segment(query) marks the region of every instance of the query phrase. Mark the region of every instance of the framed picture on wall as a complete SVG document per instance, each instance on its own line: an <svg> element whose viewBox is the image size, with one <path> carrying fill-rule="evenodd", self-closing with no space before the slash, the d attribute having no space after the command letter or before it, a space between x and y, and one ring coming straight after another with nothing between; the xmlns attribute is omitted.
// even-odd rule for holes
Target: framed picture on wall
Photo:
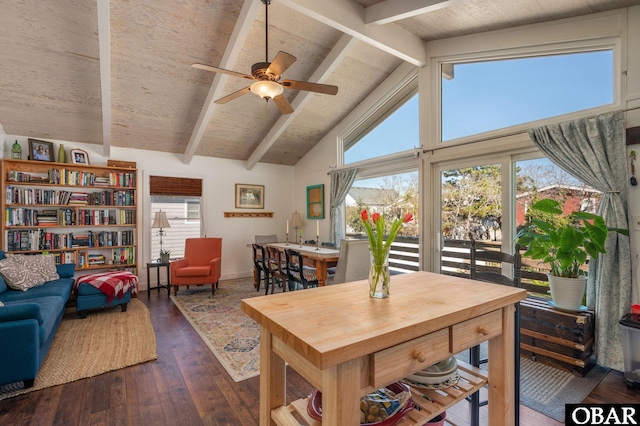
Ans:
<svg viewBox="0 0 640 426"><path fill-rule="evenodd" d="M307 189L307 219L324 219L324 187L323 183L318 185L308 186Z"/></svg>
<svg viewBox="0 0 640 426"><path fill-rule="evenodd" d="M235 184L235 208L245 208L264 209L264 185Z"/></svg>
<svg viewBox="0 0 640 426"><path fill-rule="evenodd" d="M53 150L53 143L29 138L28 140L29 152L29 159L37 161L43 161L54 162L55 158Z"/></svg>

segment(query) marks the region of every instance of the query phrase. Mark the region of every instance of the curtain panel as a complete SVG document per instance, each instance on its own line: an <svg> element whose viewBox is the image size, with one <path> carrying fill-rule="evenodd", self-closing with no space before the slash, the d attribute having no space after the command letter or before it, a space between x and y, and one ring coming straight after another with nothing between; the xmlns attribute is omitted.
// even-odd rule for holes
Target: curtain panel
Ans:
<svg viewBox="0 0 640 426"><path fill-rule="evenodd" d="M603 193L597 213L605 219L608 227L628 229L628 182L624 115L622 111L538 127L527 132L533 141L548 158L568 173ZM590 262L587 286L587 306L596 311L596 343L598 364L624 372L621 331L618 322L623 315L629 311L632 299L632 274L629 236L610 231L605 244L606 254Z"/></svg>
<svg viewBox="0 0 640 426"><path fill-rule="evenodd" d="M340 206L344 201L355 180L358 169L350 169L339 171L331 172L330 212L330 242L336 244L340 242L346 235L344 227L344 218L341 217L341 211Z"/></svg>

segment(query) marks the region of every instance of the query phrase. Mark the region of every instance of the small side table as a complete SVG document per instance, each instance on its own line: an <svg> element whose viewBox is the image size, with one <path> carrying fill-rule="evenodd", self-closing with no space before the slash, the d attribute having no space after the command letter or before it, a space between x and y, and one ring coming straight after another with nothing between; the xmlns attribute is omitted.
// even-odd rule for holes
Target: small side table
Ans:
<svg viewBox="0 0 640 426"><path fill-rule="evenodd" d="M151 268L156 268L157 274L157 287L153 287L157 290L159 295L161 288L166 288L169 296L170 294L170 262L160 262L156 261L147 263L147 293L149 298L151 289L150 283L150 278ZM163 285L160 279L160 271L161 267L166 267L167 275L167 284Z"/></svg>

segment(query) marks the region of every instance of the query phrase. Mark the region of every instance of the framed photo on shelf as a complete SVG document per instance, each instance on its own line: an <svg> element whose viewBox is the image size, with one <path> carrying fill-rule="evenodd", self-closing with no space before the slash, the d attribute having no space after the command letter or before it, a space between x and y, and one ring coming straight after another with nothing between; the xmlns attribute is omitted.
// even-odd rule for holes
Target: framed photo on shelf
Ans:
<svg viewBox="0 0 640 426"><path fill-rule="evenodd" d="M235 187L235 208L243 208L264 209L264 185L236 184Z"/></svg>
<svg viewBox="0 0 640 426"><path fill-rule="evenodd" d="M89 165L89 157L87 152L83 150L79 149L73 149L71 150L70 151L70 157L71 163L76 164L82 164Z"/></svg>
<svg viewBox="0 0 640 426"><path fill-rule="evenodd" d="M320 185L307 186L307 219L324 219L324 184L318 184Z"/></svg>
<svg viewBox="0 0 640 426"><path fill-rule="evenodd" d="M28 140L29 152L29 159L37 161L42 161L55 162L53 143L29 138Z"/></svg>

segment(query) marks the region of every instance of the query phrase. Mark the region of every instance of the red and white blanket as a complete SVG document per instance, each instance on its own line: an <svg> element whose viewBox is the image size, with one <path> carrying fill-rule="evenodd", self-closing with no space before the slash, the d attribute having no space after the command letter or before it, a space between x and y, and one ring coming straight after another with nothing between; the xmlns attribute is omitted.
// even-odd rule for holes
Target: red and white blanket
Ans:
<svg viewBox="0 0 640 426"><path fill-rule="evenodd" d="M107 303L110 303L114 297L121 299L130 289L133 295L137 294L138 277L130 272L124 271L112 271L114 272L99 273L80 276L76 281L75 288L77 288L81 284L88 284L93 286L107 295L108 299Z"/></svg>

